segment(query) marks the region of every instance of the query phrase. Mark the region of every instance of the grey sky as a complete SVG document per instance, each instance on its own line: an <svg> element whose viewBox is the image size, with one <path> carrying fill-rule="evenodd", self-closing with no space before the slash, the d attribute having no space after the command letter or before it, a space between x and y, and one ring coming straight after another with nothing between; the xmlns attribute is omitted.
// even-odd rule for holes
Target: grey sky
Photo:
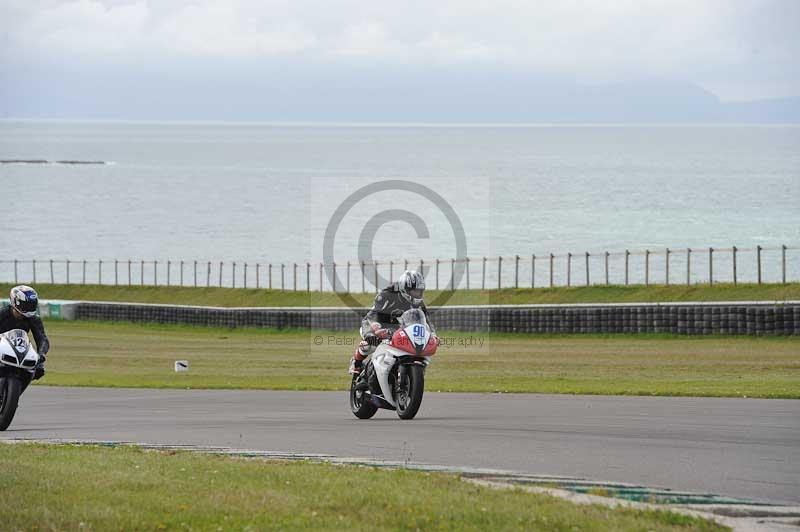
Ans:
<svg viewBox="0 0 800 532"><path fill-rule="evenodd" d="M67 101L76 90L74 78L107 82L103 77L122 77L135 86L158 87L164 72L206 83L224 74L216 94L222 99L236 95L229 88L262 76L283 75L295 81L287 86L301 86L304 80L320 81L320 71L336 78L337 84L359 83L368 71L370 80L398 78L399 74L440 77L442 72L464 72L522 76L587 85L658 80L698 85L726 102L800 95L800 0L641 0L536 2L505 0L491 2L466 0L385 2L381 1L238 0L219 2L201 0L107 1L0 0L0 66L6 87L4 115L12 115L38 94L49 100L60 94L51 84L65 78L64 97ZM180 88L167 86L164 91L179 93ZM91 93L93 82L80 89Z"/></svg>

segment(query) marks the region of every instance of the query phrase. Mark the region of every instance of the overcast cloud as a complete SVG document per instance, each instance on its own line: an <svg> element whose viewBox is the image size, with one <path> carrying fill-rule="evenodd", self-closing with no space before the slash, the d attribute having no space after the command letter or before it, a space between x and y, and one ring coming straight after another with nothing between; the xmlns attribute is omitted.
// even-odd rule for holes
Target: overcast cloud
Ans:
<svg viewBox="0 0 800 532"><path fill-rule="evenodd" d="M176 69L185 64L212 70L225 67L226 75L245 80L252 65L291 64L296 72L325 68L409 69L418 72L463 68L532 73L587 84L627 82L644 79L663 79L697 84L724 100L745 100L800 95L800 2L793 0L642 0L533 2L508 0L490 2L465 0L387 2L356 0L320 1L299 0L163 1L83 0L71 2L47 0L0 0L0 28L2 32L0 63L5 77L17 77L29 89L48 77L40 73L55 69L97 76L110 65ZM243 65L237 74L229 68L231 64Z"/></svg>

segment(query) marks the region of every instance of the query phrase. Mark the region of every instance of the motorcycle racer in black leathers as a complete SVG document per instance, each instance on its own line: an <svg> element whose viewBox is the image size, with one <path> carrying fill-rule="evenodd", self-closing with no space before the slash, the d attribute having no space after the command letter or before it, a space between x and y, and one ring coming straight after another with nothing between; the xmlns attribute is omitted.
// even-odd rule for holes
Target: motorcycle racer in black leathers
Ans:
<svg viewBox="0 0 800 532"><path fill-rule="evenodd" d="M41 318L37 315L38 303L38 295L34 289L25 285L19 285L11 289L9 301L10 305L0 308L0 334L15 329L19 329L32 333L36 344L37 351L40 356L40 362L35 371L34 379L40 379L45 374L44 365L50 346Z"/></svg>
<svg viewBox="0 0 800 532"><path fill-rule="evenodd" d="M398 319L407 309L418 308L424 312L429 326L434 333L433 328L430 322L428 311L423 300L425 285L424 277L421 273L413 270L406 270L400 277L398 281L388 286L379 292L374 301L372 309L364 316L360 330L361 341L356 349L350 362L349 372L353 374L360 373L365 358L374 351L381 341L389 337L391 333L390 328L399 325Z"/></svg>

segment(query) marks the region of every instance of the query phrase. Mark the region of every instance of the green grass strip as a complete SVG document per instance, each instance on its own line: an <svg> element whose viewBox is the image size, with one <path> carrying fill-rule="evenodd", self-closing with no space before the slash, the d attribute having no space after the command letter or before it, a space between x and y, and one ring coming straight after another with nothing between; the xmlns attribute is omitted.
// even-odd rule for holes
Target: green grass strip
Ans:
<svg viewBox="0 0 800 532"><path fill-rule="evenodd" d="M392 470L302 462L281 462L202 455L185 452L158 452L129 447L106 448L91 446L19 444L2 448L0 463L5 485L13 487L2 515L3 530L422 530L519 530L666 531L687 530L714 531L727 529L705 520L663 511L612 509L598 505L576 505L550 496L529 493L518 489L499 491L462 482L455 475L404 470Z"/></svg>
<svg viewBox="0 0 800 532"><path fill-rule="evenodd" d="M442 332L443 342L426 375L426 389L430 392L527 392L583 394L800 398L800 337L720 337L652 335L578 335L473 334ZM38 383L54 385L121 387L307 390L346 390L350 384L346 369L357 339L356 333L323 331L197 328L189 326L122 323L48 321L47 326L53 348L48 359L48 374ZM191 369L185 373L174 373L174 360L188 359Z"/></svg>
<svg viewBox="0 0 800 532"><path fill-rule="evenodd" d="M488 290L459 290L451 293L447 305L600 303L691 301L771 301L800 300L800 283L784 284L742 284L735 286L730 284L700 285L605 286ZM316 306L344 306L338 294L317 292L221 288L118 286L40 284L36 286L42 299L88 300L233 307ZM355 299L365 306L370 306L375 294L354 294ZM434 301L441 292L429 289L426 293L426 301ZM0 283L0 294L8 293L12 285Z"/></svg>

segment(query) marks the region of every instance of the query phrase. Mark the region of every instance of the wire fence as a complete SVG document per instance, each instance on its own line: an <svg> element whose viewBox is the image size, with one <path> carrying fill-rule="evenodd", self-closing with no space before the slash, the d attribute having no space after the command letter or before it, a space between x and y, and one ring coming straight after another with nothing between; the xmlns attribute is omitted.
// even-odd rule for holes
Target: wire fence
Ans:
<svg viewBox="0 0 800 532"><path fill-rule="evenodd" d="M606 285L656 285L733 283L783 283L800 281L800 248L783 245L778 247L677 248L571 253L551 253L454 259L412 259L335 262L265 262L190 260L98 259L91 260L53 259L0 260L0 282L128 286L224 287L302 291L373 292L396 279L406 269L419 269L425 274L428 289L482 289Z"/></svg>

